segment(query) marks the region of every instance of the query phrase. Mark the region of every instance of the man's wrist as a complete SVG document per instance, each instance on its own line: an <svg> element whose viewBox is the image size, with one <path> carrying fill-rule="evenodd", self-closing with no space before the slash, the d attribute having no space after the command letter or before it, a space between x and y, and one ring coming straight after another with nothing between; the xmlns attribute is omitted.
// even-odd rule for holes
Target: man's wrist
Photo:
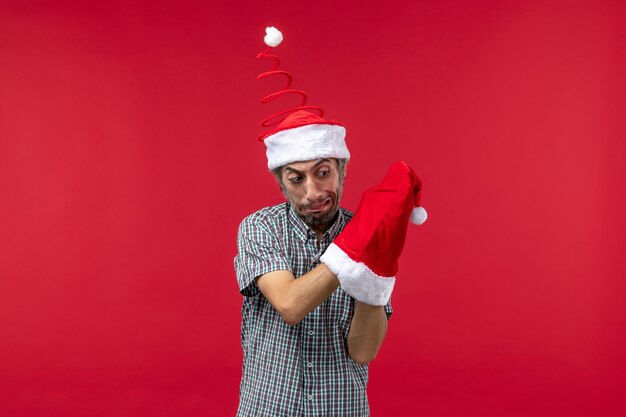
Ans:
<svg viewBox="0 0 626 417"><path fill-rule="evenodd" d="M367 304L367 303L360 301L356 300L355 307L362 311L367 312L373 312L379 310L384 310L384 306Z"/></svg>

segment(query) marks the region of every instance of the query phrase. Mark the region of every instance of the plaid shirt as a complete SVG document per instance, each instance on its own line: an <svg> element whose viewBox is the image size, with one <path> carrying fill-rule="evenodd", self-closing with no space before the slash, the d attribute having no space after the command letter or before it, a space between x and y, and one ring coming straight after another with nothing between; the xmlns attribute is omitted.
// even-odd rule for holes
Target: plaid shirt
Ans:
<svg viewBox="0 0 626 417"><path fill-rule="evenodd" d="M334 417L349 416L370 416L366 392L369 367L353 362L347 352L347 338L354 309L355 300L340 288L295 326L287 325L256 286L256 277L277 270L290 270L296 278L308 272L320 263L319 258L352 217L349 211L341 209L337 219L318 244L315 233L301 221L286 202L279 205L262 209L244 219L239 228L238 243L238 254L235 258L235 268L240 291L244 298L242 309L241 339L244 357L238 416L244 417L255 416L271 417L318 416ZM389 303L385 308L388 318L392 311Z"/></svg>

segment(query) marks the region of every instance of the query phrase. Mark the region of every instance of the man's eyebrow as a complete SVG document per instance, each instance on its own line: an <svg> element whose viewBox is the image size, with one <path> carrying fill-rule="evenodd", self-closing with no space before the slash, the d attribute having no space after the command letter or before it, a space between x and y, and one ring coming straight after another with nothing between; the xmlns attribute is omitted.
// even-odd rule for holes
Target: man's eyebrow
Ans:
<svg viewBox="0 0 626 417"><path fill-rule="evenodd" d="M297 174L302 175L302 171L300 171L294 168L288 166L284 168L284 171L290 171Z"/></svg>
<svg viewBox="0 0 626 417"><path fill-rule="evenodd" d="M301 171L296 169L289 166L287 166L283 169L286 171L290 171L301 175L304 173ZM330 159L324 158L315 163L312 168L315 168L321 164L327 162L332 162L329 160Z"/></svg>
<svg viewBox="0 0 626 417"><path fill-rule="evenodd" d="M322 159L315 164L314 164L313 168L314 168L321 164L326 162L330 162L330 160L325 158L323 159Z"/></svg>

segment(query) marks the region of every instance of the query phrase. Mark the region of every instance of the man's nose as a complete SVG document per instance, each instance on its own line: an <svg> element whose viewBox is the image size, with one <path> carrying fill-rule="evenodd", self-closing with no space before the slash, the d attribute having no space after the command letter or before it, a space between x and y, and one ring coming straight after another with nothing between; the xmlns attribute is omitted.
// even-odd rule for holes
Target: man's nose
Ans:
<svg viewBox="0 0 626 417"><path fill-rule="evenodd" d="M319 187L319 186L314 179L307 179L306 188L306 197L309 201L313 202L318 200L321 196L321 191Z"/></svg>

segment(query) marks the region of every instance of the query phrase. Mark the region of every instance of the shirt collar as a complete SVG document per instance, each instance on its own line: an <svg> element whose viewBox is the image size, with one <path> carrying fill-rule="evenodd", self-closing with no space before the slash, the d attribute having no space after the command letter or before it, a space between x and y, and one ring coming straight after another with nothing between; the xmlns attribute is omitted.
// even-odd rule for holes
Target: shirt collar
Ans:
<svg viewBox="0 0 626 417"><path fill-rule="evenodd" d="M324 237L328 236L332 242L342 230L345 225L343 210L340 208L336 219L329 229L325 232Z"/></svg>

